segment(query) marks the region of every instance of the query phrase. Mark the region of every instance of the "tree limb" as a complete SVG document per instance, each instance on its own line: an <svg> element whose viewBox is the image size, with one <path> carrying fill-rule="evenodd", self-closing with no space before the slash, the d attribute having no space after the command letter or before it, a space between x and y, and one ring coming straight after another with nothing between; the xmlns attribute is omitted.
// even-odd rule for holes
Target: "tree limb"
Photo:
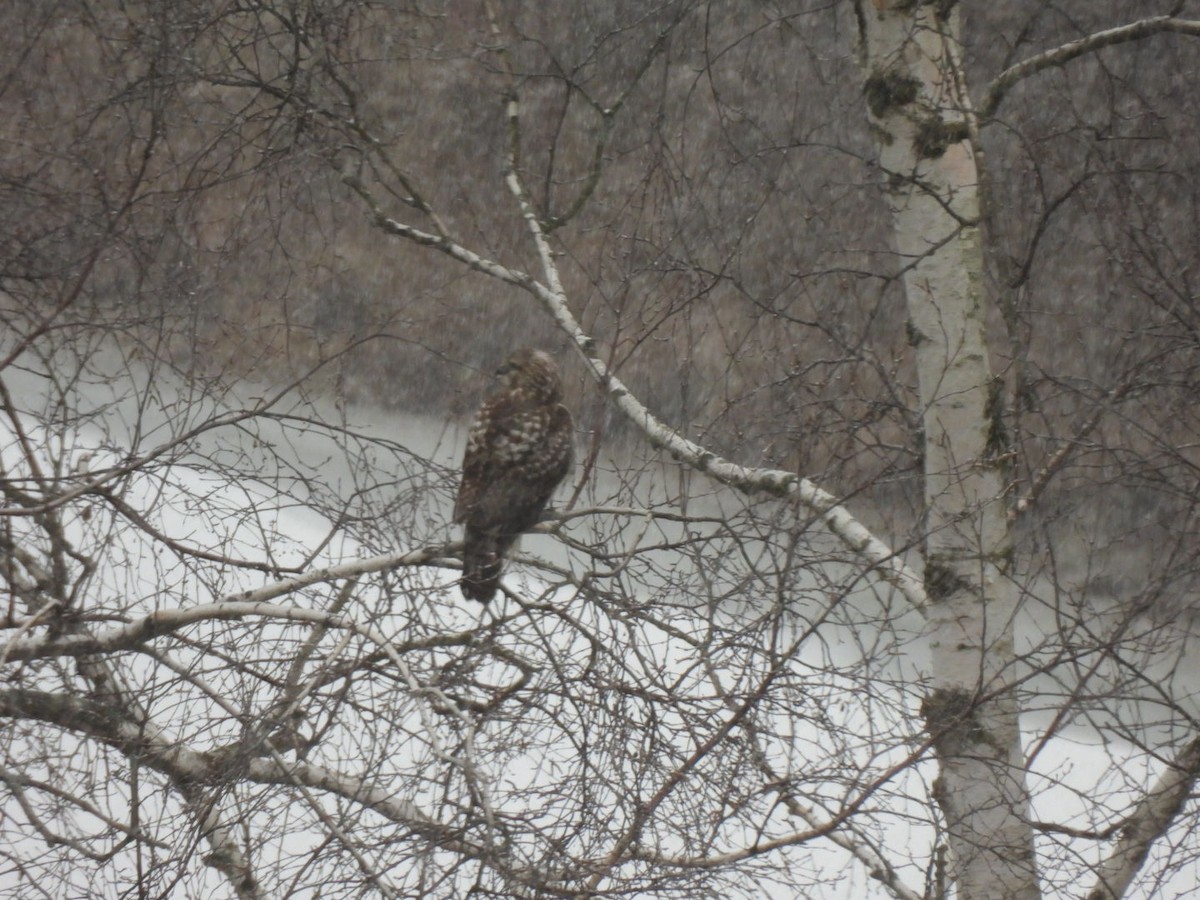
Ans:
<svg viewBox="0 0 1200 900"><path fill-rule="evenodd" d="M1120 900L1126 893L1145 861L1152 843L1164 834L1187 800L1200 773L1200 736L1186 746L1137 806L1120 831L1121 835L1108 858L1101 863L1096 884L1086 896L1086 900Z"/></svg>
<svg viewBox="0 0 1200 900"><path fill-rule="evenodd" d="M1044 52L1011 66L993 80L979 109L980 117L986 119L994 115L1010 88L1023 79L1049 68L1060 66L1079 57L1108 46L1140 39L1161 32L1171 32L1200 37L1200 21L1175 18L1169 15L1149 18L1095 33Z"/></svg>
<svg viewBox="0 0 1200 900"><path fill-rule="evenodd" d="M689 440L657 419L612 372L596 352L594 340L584 332L570 310L565 292L559 279L554 256L535 213L515 172L510 171L507 180L533 235L549 286L530 279L533 290L562 329L571 339L596 380L621 412L645 434L652 446L665 450L682 463L746 494L764 493L779 497L790 497L817 515L824 525L855 553L871 564L887 582L901 592L918 611L923 610L926 602L923 580L904 563L891 548L877 538L831 495L807 479L787 471L743 466L725 459Z"/></svg>
<svg viewBox="0 0 1200 900"><path fill-rule="evenodd" d="M170 777L174 783L198 788L208 784L223 785L229 782L229 760L226 755L198 752L150 727L142 728L126 720L120 711L100 702L67 695L34 690L14 689L0 691L0 717L30 719L44 722L93 738ZM385 786L375 785L363 778L304 761L285 761L276 756L269 758L252 757L241 761L243 777L252 782L294 788L298 786L337 795L377 814L441 849L482 861L513 880L534 887L548 896L577 896L577 892L555 884L540 871L465 836L461 828L438 822Z"/></svg>
<svg viewBox="0 0 1200 900"><path fill-rule="evenodd" d="M434 562L457 550L457 545L447 545L379 556L311 571L303 575L276 581L254 590L236 592L214 603L157 611L127 624L95 634L80 633L32 639L20 638L10 640L0 655L0 660L11 661L68 656L83 656L131 649L155 637L201 621L242 619L257 616L282 620L309 623L328 628L355 630L368 636L375 634L368 626L362 626L345 616L325 610L273 604L269 601L317 583L351 578L365 573Z"/></svg>

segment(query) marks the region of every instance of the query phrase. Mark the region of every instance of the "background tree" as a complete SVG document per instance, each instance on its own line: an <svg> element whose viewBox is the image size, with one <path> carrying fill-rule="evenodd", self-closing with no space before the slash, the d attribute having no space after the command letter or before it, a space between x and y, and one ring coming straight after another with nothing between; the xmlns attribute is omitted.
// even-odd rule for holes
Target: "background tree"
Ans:
<svg viewBox="0 0 1200 900"><path fill-rule="evenodd" d="M1132 21L1120 4L850 2L837 4L580 3L569 17L544 3L63 3L4 8L3 153L0 572L9 596L3 650L4 892L144 896L662 896L859 895L988 897L1131 896L1187 888L1198 842L1185 808L1200 760L1189 641L1195 576L1197 254L1195 11L1164 1ZM582 462L549 533L529 541L487 612L459 600L450 509L464 417L488 387L482 372L527 343L552 347L569 370Z"/></svg>

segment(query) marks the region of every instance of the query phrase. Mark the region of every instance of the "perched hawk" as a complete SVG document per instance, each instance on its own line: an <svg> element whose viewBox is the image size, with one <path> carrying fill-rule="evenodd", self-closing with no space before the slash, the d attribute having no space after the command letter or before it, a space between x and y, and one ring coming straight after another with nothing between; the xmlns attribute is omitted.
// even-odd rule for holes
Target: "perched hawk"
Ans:
<svg viewBox="0 0 1200 900"><path fill-rule="evenodd" d="M454 522L464 524L464 572L460 587L465 596L486 604L496 593L504 557L521 534L536 524L551 494L570 469L572 458L572 415L562 403L562 385L556 365L547 353L526 348L516 351L497 372L504 380L503 388L485 401L471 426L464 458L462 479L454 511Z"/></svg>

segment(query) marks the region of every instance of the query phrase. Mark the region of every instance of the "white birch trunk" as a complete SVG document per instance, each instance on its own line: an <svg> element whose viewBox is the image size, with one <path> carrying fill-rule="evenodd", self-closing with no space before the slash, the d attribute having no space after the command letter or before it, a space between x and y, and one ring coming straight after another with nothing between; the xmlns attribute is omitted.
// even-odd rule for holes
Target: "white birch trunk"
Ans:
<svg viewBox="0 0 1200 900"><path fill-rule="evenodd" d="M959 58L958 15L952 4L890 0L857 0L865 94L887 186L895 248L903 270L911 340L916 357L924 424L925 522L925 581L934 645L932 685L923 708L942 771L934 789L948 829L949 877L960 900L1035 898L1039 896L1016 706L1005 686L1014 658L1011 628L1017 593L1005 573L1009 551L998 435L993 434L989 398L992 379L986 345L979 216L979 180L966 90Z"/></svg>

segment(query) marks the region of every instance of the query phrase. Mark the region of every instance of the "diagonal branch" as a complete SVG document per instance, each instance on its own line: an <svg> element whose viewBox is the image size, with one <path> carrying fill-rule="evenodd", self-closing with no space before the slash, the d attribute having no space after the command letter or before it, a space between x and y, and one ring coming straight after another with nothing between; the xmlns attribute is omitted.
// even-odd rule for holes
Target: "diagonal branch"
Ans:
<svg viewBox="0 0 1200 900"><path fill-rule="evenodd" d="M1101 863L1096 884L1086 896L1086 900L1119 900L1124 896L1146 859L1151 845L1165 833L1188 799L1200 773L1200 736L1187 745L1140 802L1120 830L1120 837L1108 858Z"/></svg>
<svg viewBox="0 0 1200 900"><path fill-rule="evenodd" d="M1079 57L1108 46L1141 39L1160 32L1170 32L1200 37L1200 21L1181 19L1168 15L1148 18L1095 33L1044 52L1011 66L993 80L979 109L979 116L984 119L992 117L1008 92L1017 82L1047 69L1060 66Z"/></svg>
<svg viewBox="0 0 1200 900"><path fill-rule="evenodd" d="M918 610L923 610L926 600L923 582L886 544L878 539L831 495L803 477L787 471L743 466L725 459L687 439L654 417L614 374L596 352L594 340L584 332L571 311L559 274L555 256L517 171L510 166L505 179L519 205L537 249L547 284L530 279L534 292L565 334L569 336L594 376L620 411L646 435L652 446L667 450L675 459L727 485L751 494L763 493L780 497L789 496L817 515L824 525L855 553L867 561ZM518 100L510 98L507 105L511 128L515 128L519 109Z"/></svg>

